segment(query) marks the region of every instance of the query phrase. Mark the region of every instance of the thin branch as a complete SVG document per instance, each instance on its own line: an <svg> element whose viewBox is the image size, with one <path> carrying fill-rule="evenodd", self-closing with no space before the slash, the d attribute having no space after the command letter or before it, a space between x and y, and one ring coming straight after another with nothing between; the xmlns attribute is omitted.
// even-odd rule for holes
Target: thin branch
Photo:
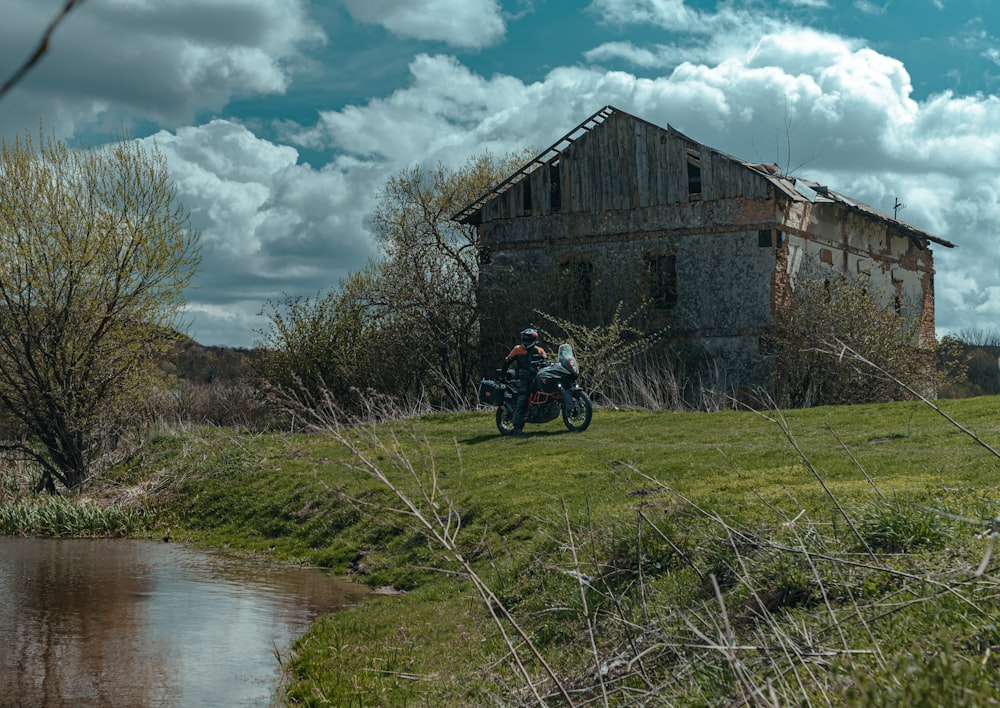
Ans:
<svg viewBox="0 0 1000 708"><path fill-rule="evenodd" d="M545 705L545 701L539 693L502 620L506 620L524 643L535 660L540 664L555 686L564 703L572 707L573 702L568 692L526 632L500 599L475 571L457 546L455 536L458 526L452 531L449 518L442 519L436 511L438 504L429 496L428 488L437 489L436 480L429 487L418 482L419 495L412 497L389 477L378 460L379 452L401 466L407 475L416 480L419 476L396 435L390 432L391 444L384 443L371 426L367 440L375 449L375 455L370 454L347 435L343 427L335 425L330 431L334 439L350 452L354 461L350 466L368 475L386 487L404 507L396 512L416 519L426 537L442 549L457 562L476 589L502 636L521 675L539 705ZM431 513L424 513L422 506L429 507ZM428 473L435 475L432 468ZM361 432L360 426L354 432Z"/></svg>
<svg viewBox="0 0 1000 708"><path fill-rule="evenodd" d="M827 428L841 446L845 452L855 464L873 489L883 501L887 501L886 498L850 449L844 443L833 428L827 424Z"/></svg>
<svg viewBox="0 0 1000 708"><path fill-rule="evenodd" d="M789 443L803 461L837 509L840 514L845 520L854 535L872 558L876 558L874 553L847 513L810 460L799 446L782 414L775 405L774 412L779 428L785 436Z"/></svg>
<svg viewBox="0 0 1000 708"><path fill-rule="evenodd" d="M4 84L0 88L0 99L9 92L35 66L48 51L50 44L50 40L55 31L70 12L77 6L82 4L84 0L66 0L64 7L48 26L34 51Z"/></svg>

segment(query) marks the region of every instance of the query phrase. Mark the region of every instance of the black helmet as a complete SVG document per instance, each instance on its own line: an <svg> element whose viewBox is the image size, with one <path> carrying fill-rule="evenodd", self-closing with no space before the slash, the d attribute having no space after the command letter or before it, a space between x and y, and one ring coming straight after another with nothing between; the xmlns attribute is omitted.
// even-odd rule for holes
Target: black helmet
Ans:
<svg viewBox="0 0 1000 708"><path fill-rule="evenodd" d="M521 342L523 347L527 349L535 345L538 340L538 333L536 329L532 328L527 328L521 332Z"/></svg>

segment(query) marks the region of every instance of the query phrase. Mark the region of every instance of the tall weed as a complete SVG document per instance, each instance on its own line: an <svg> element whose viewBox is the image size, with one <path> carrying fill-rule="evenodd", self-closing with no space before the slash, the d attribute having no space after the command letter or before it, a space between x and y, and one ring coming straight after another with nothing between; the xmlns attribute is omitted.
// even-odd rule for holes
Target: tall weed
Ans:
<svg viewBox="0 0 1000 708"><path fill-rule="evenodd" d="M0 458L0 535L75 537L115 537L135 534L144 529L151 520L146 510L136 504L123 501L104 502L77 495L65 496L33 493L32 488L37 478L37 471L34 466L15 456L8 455Z"/></svg>
<svg viewBox="0 0 1000 708"><path fill-rule="evenodd" d="M148 520L143 512L133 507L115 503L103 505L91 500L66 498L59 496L44 495L24 498L16 501L6 500L0 503L0 535L72 537L119 537L137 533L145 527Z"/></svg>
<svg viewBox="0 0 1000 708"><path fill-rule="evenodd" d="M734 407L734 393L724 372L716 364L706 364L693 373L687 371L675 361L667 357L651 353L646 353L631 360L627 366L616 367L604 375L602 393L598 400L601 404L652 410L694 410L710 412ZM585 361L582 363L585 388L590 383Z"/></svg>

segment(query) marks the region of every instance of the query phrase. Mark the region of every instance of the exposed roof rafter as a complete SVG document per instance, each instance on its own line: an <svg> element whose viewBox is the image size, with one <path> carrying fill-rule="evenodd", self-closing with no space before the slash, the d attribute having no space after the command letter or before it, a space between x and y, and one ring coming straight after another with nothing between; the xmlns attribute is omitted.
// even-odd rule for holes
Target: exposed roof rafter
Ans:
<svg viewBox="0 0 1000 708"><path fill-rule="evenodd" d="M619 111L610 105L606 105L570 131L545 150L537 155L530 161L503 181L481 195L473 202L459 212L452 216L452 220L467 223L468 218L493 198L507 191L541 166L551 162L560 155L581 136L603 122L614 113Z"/></svg>

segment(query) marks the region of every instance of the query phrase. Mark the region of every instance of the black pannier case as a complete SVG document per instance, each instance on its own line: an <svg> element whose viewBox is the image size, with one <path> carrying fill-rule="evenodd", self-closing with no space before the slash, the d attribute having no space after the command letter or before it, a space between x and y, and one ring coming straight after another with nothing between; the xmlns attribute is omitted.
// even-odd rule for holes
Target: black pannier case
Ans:
<svg viewBox="0 0 1000 708"><path fill-rule="evenodd" d="M504 392L504 386L496 381L484 379L481 383L479 389L479 402L489 406L498 407L502 404Z"/></svg>

